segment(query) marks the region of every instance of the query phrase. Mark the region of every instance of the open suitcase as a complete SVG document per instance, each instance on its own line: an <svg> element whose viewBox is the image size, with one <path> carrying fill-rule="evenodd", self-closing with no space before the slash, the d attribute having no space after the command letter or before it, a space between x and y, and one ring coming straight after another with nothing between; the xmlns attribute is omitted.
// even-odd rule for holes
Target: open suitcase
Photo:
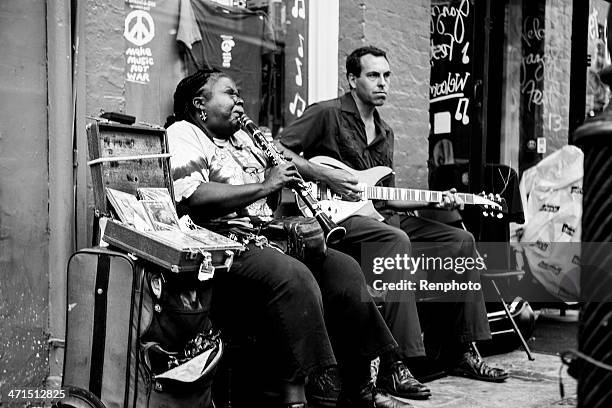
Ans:
<svg viewBox="0 0 612 408"><path fill-rule="evenodd" d="M130 126L107 122L94 122L87 127L88 144L93 187L96 224L102 217L106 217L103 239L114 247L130 253L177 273L199 271L208 271L212 274L215 270L222 272L231 266L234 252L242 249L242 245L212 232L202 229L203 235L208 235L206 242L199 247L182 247L163 240L112 219L111 207L106 196L106 187L135 195L140 187L167 189L174 203L174 197L166 135L165 129L139 126ZM94 239L99 236L96 225Z"/></svg>
<svg viewBox="0 0 612 408"><path fill-rule="evenodd" d="M101 121L88 126L88 142L94 194L96 224L106 224L106 231L93 231L112 247L80 250L70 258L68 268L67 323L63 386L76 389L80 400L93 394L90 400L98 399L107 407L210 407L212 374L223 352L223 344L209 318L212 294L211 280L204 280L214 273L224 273L231 265L234 253L242 249L242 245L206 230L200 231L203 245L193 248L182 248L114 220L105 192L106 187L135 195L139 187L165 187L174 201L165 129L125 125Z"/></svg>

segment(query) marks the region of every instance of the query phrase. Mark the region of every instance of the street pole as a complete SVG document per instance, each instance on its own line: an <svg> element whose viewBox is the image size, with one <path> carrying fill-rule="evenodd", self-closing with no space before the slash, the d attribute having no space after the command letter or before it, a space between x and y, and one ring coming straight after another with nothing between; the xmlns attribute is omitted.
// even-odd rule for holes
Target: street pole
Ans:
<svg viewBox="0 0 612 408"><path fill-rule="evenodd" d="M71 16L71 0L47 0L46 4L47 16L47 67L48 89L47 107L48 111L49 161L49 185L48 189L49 227L49 249L48 268L49 290L48 326L49 346L49 373L46 383L46 387L55 388L61 385L66 308L66 268L68 259L73 249L73 212L74 199L73 184L72 109Z"/></svg>

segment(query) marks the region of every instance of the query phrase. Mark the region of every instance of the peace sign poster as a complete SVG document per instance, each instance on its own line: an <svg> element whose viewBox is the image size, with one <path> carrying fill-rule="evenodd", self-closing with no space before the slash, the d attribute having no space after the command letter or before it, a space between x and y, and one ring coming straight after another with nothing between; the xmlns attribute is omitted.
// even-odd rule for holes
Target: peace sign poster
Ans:
<svg viewBox="0 0 612 408"><path fill-rule="evenodd" d="M124 24L122 31L125 43L125 49L123 55L125 62L124 80L126 93L126 101L125 112L136 117L138 122L143 122L158 125L163 124L166 116L171 113L171 103L175 85L184 76L176 43L176 32L178 19L180 0L126 0Z"/></svg>

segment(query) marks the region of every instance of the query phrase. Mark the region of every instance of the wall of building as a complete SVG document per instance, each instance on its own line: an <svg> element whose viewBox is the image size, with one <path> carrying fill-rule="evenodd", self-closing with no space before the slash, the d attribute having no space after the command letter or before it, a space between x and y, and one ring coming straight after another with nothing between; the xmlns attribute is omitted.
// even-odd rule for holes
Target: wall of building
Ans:
<svg viewBox="0 0 612 408"><path fill-rule="evenodd" d="M84 67L81 79L84 83L79 95L81 102L77 109L85 109L77 113L77 118L88 117L77 130L78 149L80 168L78 175L78 201L80 205L81 212L77 221L79 230L77 247L89 246L91 242L93 217L93 195L89 170L85 164L88 160L85 123L91 122L91 117L98 117L102 111L107 112L126 112L126 90L124 81L125 71L125 41L123 36L125 15L125 2L121 0L110 0L103 2L92 0L86 0L85 9L82 13L85 21L82 32L83 39L81 53L84 54Z"/></svg>
<svg viewBox="0 0 612 408"><path fill-rule="evenodd" d="M427 159L429 58L429 0L407 1L370 0L364 1L340 0L339 20L339 93L346 89L344 66L345 58L352 49L365 44L374 44L388 51L393 73L393 80L389 101L381 111L384 118L394 129L396 136L395 161L398 183L419 186L427 186ZM123 36L123 23L125 15L124 2L115 0L101 4L92 0L87 1L87 19L92 24L86 24L87 52L87 113L97 115L100 109L122 111L126 104L123 78L124 60L122 53L116 52L125 48ZM105 21L105 25L93 24L93 20Z"/></svg>
<svg viewBox="0 0 612 408"><path fill-rule="evenodd" d="M573 3L563 0L548 0L546 6L546 13L545 26L548 33L544 51L545 58L544 69L544 79L545 77L543 103L544 127L543 134L547 142L546 156L568 144L570 87L572 20Z"/></svg>
<svg viewBox="0 0 612 408"><path fill-rule="evenodd" d="M390 96L385 106L380 110L382 116L395 131L395 154L394 159L397 185L427 187L427 176L429 105L429 76L430 72L429 39L430 0L340 0L339 61L339 94L349 89L346 81L345 58L355 48L365 45L375 45L387 51L392 71L392 78Z"/></svg>
<svg viewBox="0 0 612 408"><path fill-rule="evenodd" d="M121 0L112 0L101 2L94 0L87 0L85 29L86 79L87 96L86 101L86 110L89 115L98 116L101 110L108 111L125 111L125 88L124 79L125 59L123 53L125 46L123 34L124 29L125 9L125 2Z"/></svg>
<svg viewBox="0 0 612 408"><path fill-rule="evenodd" d="M0 113L0 363L0 397L7 388L21 387L42 388L48 369L47 353L48 287L49 231L48 200L49 188L47 117L46 15L45 2L36 0L5 0L0 3L0 53L2 60L0 67L0 99L4 102ZM1 406L9 401L0 401Z"/></svg>
<svg viewBox="0 0 612 408"><path fill-rule="evenodd" d="M429 0L403 1L370 0L366 1L340 0L338 60L339 69L338 83L340 93L347 89L344 68L345 58L351 50L364 44L375 44L388 51L393 73L393 81L389 100L381 112L386 121L392 126L396 134L395 161L398 183L413 186L427 186L427 161L429 58ZM124 0L113 0L103 3L87 0L85 29L86 47L86 115L97 116L101 109L107 111L126 111L126 87L124 79L125 59L123 54L126 44L123 34L123 26L126 13ZM156 1L159 8L176 0ZM86 160L85 153L79 149L82 160ZM91 218L87 218L87 226L91 225ZM94 22L105 21L103 25ZM91 205L91 195L87 199ZM154 119L146 118L155 123Z"/></svg>

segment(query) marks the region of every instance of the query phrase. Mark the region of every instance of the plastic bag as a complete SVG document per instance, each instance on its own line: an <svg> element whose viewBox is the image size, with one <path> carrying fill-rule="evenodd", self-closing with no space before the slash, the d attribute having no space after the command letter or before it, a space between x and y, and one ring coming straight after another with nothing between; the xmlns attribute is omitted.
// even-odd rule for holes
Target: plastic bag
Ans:
<svg viewBox="0 0 612 408"><path fill-rule="evenodd" d="M521 196L525 215L525 222L520 242L532 274L544 287L548 292L564 301L577 301L579 296L580 270L580 252L582 205L583 153L578 147L568 145L552 154L533 167L525 171L520 183Z"/></svg>

